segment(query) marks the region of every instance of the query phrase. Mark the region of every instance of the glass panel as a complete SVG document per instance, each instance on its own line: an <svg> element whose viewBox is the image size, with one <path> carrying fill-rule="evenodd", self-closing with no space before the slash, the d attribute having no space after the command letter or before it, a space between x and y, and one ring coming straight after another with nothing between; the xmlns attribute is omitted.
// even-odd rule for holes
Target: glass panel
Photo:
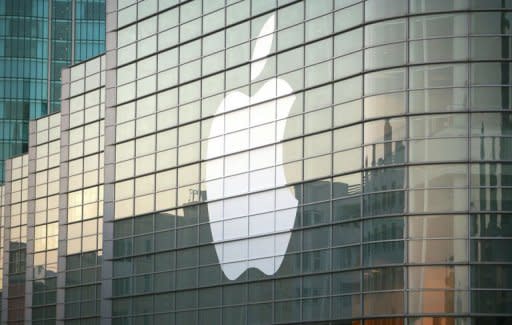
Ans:
<svg viewBox="0 0 512 325"><path fill-rule="evenodd" d="M457 238L466 238L468 230L467 226L468 222L466 215L441 215L437 216L411 216L408 218L409 238L440 238L444 237Z"/></svg>
<svg viewBox="0 0 512 325"><path fill-rule="evenodd" d="M472 266L471 271L471 286L475 288L479 288L508 289L512 288L512 266L508 265L496 265L476 265Z"/></svg>
<svg viewBox="0 0 512 325"><path fill-rule="evenodd" d="M471 236L480 237L512 237L512 216L508 214L475 214L471 216Z"/></svg>
<svg viewBox="0 0 512 325"><path fill-rule="evenodd" d="M412 240L408 242L409 250L409 262L414 263L433 263L464 262L468 260L467 241L465 240Z"/></svg>
<svg viewBox="0 0 512 325"><path fill-rule="evenodd" d="M468 58L468 40L465 38L451 38L449 39L436 39L417 41L411 41L410 43L409 58L411 63L421 63L441 61L464 60Z"/></svg>
<svg viewBox="0 0 512 325"><path fill-rule="evenodd" d="M408 287L411 289L468 289L468 267L464 266L422 266L420 267L408 267Z"/></svg>
<svg viewBox="0 0 512 325"><path fill-rule="evenodd" d="M406 48L405 43L401 43L397 44L385 45L367 49L365 51L365 68L366 70L383 68L388 67L403 65L406 60Z"/></svg>
<svg viewBox="0 0 512 325"><path fill-rule="evenodd" d="M405 40L406 34L406 28L407 24L406 20L402 19L395 20L389 20L365 26L365 46L369 46L396 42Z"/></svg>
<svg viewBox="0 0 512 325"><path fill-rule="evenodd" d="M410 117L410 138L426 138L463 136L467 136L468 130L468 118L467 114L441 114L439 115Z"/></svg>
<svg viewBox="0 0 512 325"><path fill-rule="evenodd" d="M404 269L401 267L397 267L395 268L384 268L365 270L363 274L363 291L379 291L383 290L404 289Z"/></svg>
<svg viewBox="0 0 512 325"><path fill-rule="evenodd" d="M361 315L361 299L360 295L351 295L347 296L333 297L332 300L332 312L334 318L348 318L357 317ZM360 321L350 321L347 323L340 323L340 325L360 325Z"/></svg>
<svg viewBox="0 0 512 325"><path fill-rule="evenodd" d="M450 89L433 89L421 91L410 91L409 96L409 110L411 113L434 112L445 112L466 110L468 106L468 93L467 89L461 88L454 88Z"/></svg>
<svg viewBox="0 0 512 325"><path fill-rule="evenodd" d="M333 198L342 197L361 193L361 173L353 173L355 174L350 174L342 176L335 177L333 178L332 193Z"/></svg>
<svg viewBox="0 0 512 325"><path fill-rule="evenodd" d="M408 0L398 0L391 3L386 3L382 1L378 0L371 0L366 2L365 7L365 17L366 21L380 19L389 17L400 16L405 14L407 10L408 4Z"/></svg>
<svg viewBox="0 0 512 325"><path fill-rule="evenodd" d="M471 15L471 33L477 35L489 35L510 34L510 28L509 23L511 19L511 12L476 12ZM496 4L493 4L493 1L488 1L489 7L499 8L502 6L495 1ZM480 6L486 2L479 2Z"/></svg>
<svg viewBox="0 0 512 325"><path fill-rule="evenodd" d="M403 213L405 206L405 191L388 191L388 192L372 194L364 196L364 216L374 216L388 214L398 214Z"/></svg>
<svg viewBox="0 0 512 325"><path fill-rule="evenodd" d="M473 291L471 297L471 308L473 312L480 313L508 313L509 311L512 300L512 293L509 291Z"/></svg>
<svg viewBox="0 0 512 325"><path fill-rule="evenodd" d="M479 262L512 262L512 250L503 248L511 246L512 244L512 240L499 240L501 239L493 240L471 240L471 260Z"/></svg>
<svg viewBox="0 0 512 325"><path fill-rule="evenodd" d="M468 85L468 69L466 64L451 64L449 65L429 65L410 68L410 76L409 85L410 89L436 88L439 87L464 87Z"/></svg>
<svg viewBox="0 0 512 325"><path fill-rule="evenodd" d="M428 189L424 190L409 190L409 211L417 213L430 212L441 212L464 211L468 209L468 193L467 189Z"/></svg>
<svg viewBox="0 0 512 325"><path fill-rule="evenodd" d="M332 268L335 270L339 270L344 269L358 267L360 266L360 246L358 245L356 246L332 249L332 258L333 264Z"/></svg>
<svg viewBox="0 0 512 325"><path fill-rule="evenodd" d="M448 165L444 164L442 165L414 166L409 166L409 188L414 189L421 188L444 187L468 187L468 169L466 165Z"/></svg>
<svg viewBox="0 0 512 325"><path fill-rule="evenodd" d="M479 114L475 113L471 115L471 123L472 127L471 134L474 136L508 136L512 135L512 116L508 113L489 113Z"/></svg>
<svg viewBox="0 0 512 325"><path fill-rule="evenodd" d="M364 298L364 307L365 315L371 315L394 314L402 314L404 311L404 292L390 292L388 293L381 293L365 294L363 300Z"/></svg>
<svg viewBox="0 0 512 325"><path fill-rule="evenodd" d="M355 197L353 198L345 199L333 201L333 220L338 221L350 219L355 218L359 218L361 215L361 197Z"/></svg>
<svg viewBox="0 0 512 325"><path fill-rule="evenodd" d="M360 242L360 222L354 222L352 223L347 223L335 225L333 227L333 233L332 246L339 246L354 243Z"/></svg>
<svg viewBox="0 0 512 325"><path fill-rule="evenodd" d="M410 162L442 161L465 160L468 158L467 139L449 138L444 139L438 139L416 140L408 142L410 146L409 155Z"/></svg>
<svg viewBox="0 0 512 325"><path fill-rule="evenodd" d="M405 89L405 77L406 73L405 69L391 69L393 70L388 70L371 73L365 75L365 95L369 95L374 94L388 92L401 90Z"/></svg>
<svg viewBox="0 0 512 325"><path fill-rule="evenodd" d="M405 99L405 93L394 93L390 94L387 94L375 96L367 97L364 100L364 117L368 119L372 118L388 116L393 115L399 115L405 113L405 106L406 108Z"/></svg>
<svg viewBox="0 0 512 325"><path fill-rule="evenodd" d="M399 239L403 238L404 232L404 221L403 217L396 217L392 218L381 218L369 220L364 221L364 225L363 238L364 241L378 241L394 239Z"/></svg>
<svg viewBox="0 0 512 325"><path fill-rule="evenodd" d="M372 266L403 263L404 259L404 241L395 241L393 242L385 242L363 245L364 266Z"/></svg>
<svg viewBox="0 0 512 325"><path fill-rule="evenodd" d="M470 311L469 310L468 298L469 294L467 291L451 291L431 290L433 291L409 292L408 298L409 311L415 313L454 313L458 312L462 313Z"/></svg>
<svg viewBox="0 0 512 325"><path fill-rule="evenodd" d="M345 294L351 292L356 292L360 291L361 280L361 276L359 271L355 271L349 272L336 273L332 275L332 294Z"/></svg>
<svg viewBox="0 0 512 325"><path fill-rule="evenodd" d="M444 0L410 0L410 12L424 12L445 11L449 11L455 9L465 9L469 8L468 0L456 0L448 2ZM423 325L424 323L422 322L417 324L415 322L414 325Z"/></svg>
<svg viewBox="0 0 512 325"><path fill-rule="evenodd" d="M387 118L387 119L364 123L364 144L388 141L394 141L404 139L406 130L405 122L405 118Z"/></svg>
<svg viewBox="0 0 512 325"><path fill-rule="evenodd" d="M410 22L410 39L419 39L439 37L460 36L467 35L468 21L468 16L465 14L445 14L441 15L432 15L416 17L413 17Z"/></svg>

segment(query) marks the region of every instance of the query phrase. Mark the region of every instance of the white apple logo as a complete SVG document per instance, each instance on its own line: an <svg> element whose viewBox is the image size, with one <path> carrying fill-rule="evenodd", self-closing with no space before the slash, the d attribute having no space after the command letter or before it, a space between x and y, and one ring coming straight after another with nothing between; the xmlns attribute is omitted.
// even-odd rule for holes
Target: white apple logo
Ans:
<svg viewBox="0 0 512 325"><path fill-rule="evenodd" d="M283 148L281 142L284 136L285 120L276 123L277 117L286 118L295 100L291 86L284 80L273 78L268 81L250 98L242 92L233 91L228 94L218 107L210 129L206 156L207 160L205 179L214 181L206 182L206 187L208 200L219 199L223 200L208 203L210 227L215 248L223 272L230 281L238 278L247 268L256 268L268 275L275 274L281 265L289 243L296 216L298 201L288 188L275 191L275 187L286 185L285 171L282 165ZM275 19L273 14L265 23L260 32L252 54L251 73L251 81L255 80L263 70L272 47ZM227 135L224 133L237 129L237 119L225 119L226 113L251 105L251 125L262 124L249 130L242 126L239 131ZM223 169L235 170L232 176L221 179ZM242 151L225 159L226 166L223 166L221 155ZM248 118L250 108L243 108L239 113ZM259 193L247 194L254 191Z"/></svg>

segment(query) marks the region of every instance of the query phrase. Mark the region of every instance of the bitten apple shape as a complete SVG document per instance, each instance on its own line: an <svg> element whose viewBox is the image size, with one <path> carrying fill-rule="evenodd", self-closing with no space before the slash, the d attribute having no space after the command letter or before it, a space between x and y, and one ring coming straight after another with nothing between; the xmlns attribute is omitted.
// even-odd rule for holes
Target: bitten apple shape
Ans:
<svg viewBox="0 0 512 325"><path fill-rule="evenodd" d="M223 272L229 280L234 280L249 268L256 268L268 275L275 274L282 264L291 236L291 231L295 222L298 201L293 194L287 189L277 191L272 189L263 193L248 194L250 176L244 174L235 181L229 184L229 189L222 186L207 184L206 188L208 199L221 198L222 200L208 203L209 220L213 242ZM225 133L224 113L258 103L263 120L270 121L271 130L275 130L275 135L271 135L272 150L255 152L254 147L261 143L249 144L249 154L265 160L275 160L276 167L260 177L259 181L280 186L286 185L286 177L282 162L283 149L281 144L285 130L285 123L276 123L276 116L287 117L295 100L291 86L284 79L272 78L264 83L252 98L239 91L229 92L218 107L209 132L209 139L214 139L207 147L206 158L209 160L206 165L206 178L210 179L219 174L219 165L209 161L212 159L228 151ZM265 23L260 32L252 54L251 73L251 81L255 80L265 68L266 61L265 57L270 54L275 26L275 18L273 14ZM249 217L248 204L256 204L262 197L265 204L277 204L288 209L280 210L278 217L274 212L274 206L267 213ZM270 193L272 199L264 199ZM276 105L275 97L283 97L278 100ZM249 226L254 230L249 231ZM249 174L253 169L249 168Z"/></svg>

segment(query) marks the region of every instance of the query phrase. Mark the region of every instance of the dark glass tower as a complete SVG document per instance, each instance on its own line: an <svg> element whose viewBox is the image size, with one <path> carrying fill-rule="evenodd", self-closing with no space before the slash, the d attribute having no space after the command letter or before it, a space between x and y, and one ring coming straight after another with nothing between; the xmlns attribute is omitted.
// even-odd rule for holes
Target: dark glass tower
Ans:
<svg viewBox="0 0 512 325"><path fill-rule="evenodd" d="M60 71L64 67L104 52L105 28L105 0L1 0L0 5L0 182L4 181L4 159L28 151L28 120L36 118L60 110Z"/></svg>

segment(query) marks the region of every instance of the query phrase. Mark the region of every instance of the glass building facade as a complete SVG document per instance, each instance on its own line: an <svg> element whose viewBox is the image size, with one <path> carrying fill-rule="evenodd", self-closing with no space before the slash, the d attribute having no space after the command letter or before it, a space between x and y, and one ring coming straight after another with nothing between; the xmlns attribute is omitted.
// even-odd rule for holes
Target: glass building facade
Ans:
<svg viewBox="0 0 512 325"><path fill-rule="evenodd" d="M278 0L106 0L106 54L65 69L62 75L62 112L30 122L29 154L8 160L3 195L3 264L2 323L19 324L28 321L39 324L172 324L479 325L512 325L512 194L511 39L512 1L500 0Z"/></svg>
<svg viewBox="0 0 512 325"><path fill-rule="evenodd" d="M103 193L104 164L103 160L104 144L105 57L101 56L63 71L63 98L61 115L62 139L67 139L67 149L61 153L61 168L65 170L61 175L60 195L61 200L59 262L60 267L58 276L60 283L58 295L63 303L58 306L57 312L66 324L99 324L101 291L101 281Z"/></svg>
<svg viewBox="0 0 512 325"><path fill-rule="evenodd" d="M2 131L0 137L0 182L4 181L4 160L8 158L28 151L28 121L60 110L60 75L62 68L104 52L105 34L105 0L2 0L0 4L0 127Z"/></svg>

